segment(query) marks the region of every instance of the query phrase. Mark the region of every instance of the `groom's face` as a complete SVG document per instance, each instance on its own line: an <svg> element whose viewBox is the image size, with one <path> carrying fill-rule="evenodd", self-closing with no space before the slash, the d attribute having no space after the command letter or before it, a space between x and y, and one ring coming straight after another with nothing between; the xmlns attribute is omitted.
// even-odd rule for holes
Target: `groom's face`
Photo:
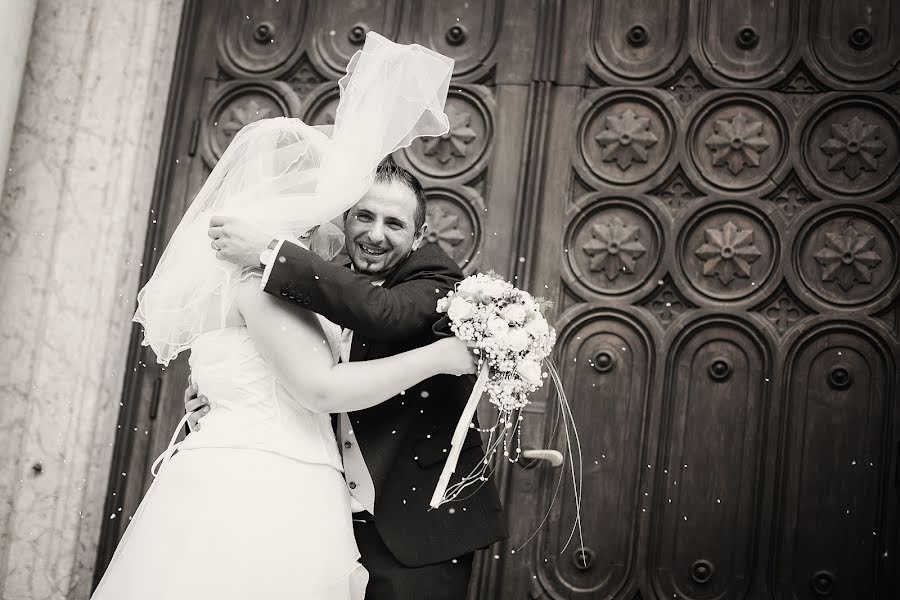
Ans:
<svg viewBox="0 0 900 600"><path fill-rule="evenodd" d="M346 250L356 269L360 273L372 275L389 271L395 267L420 245L424 236L425 225L417 229L415 225L416 199L414 192L399 181L375 182L367 194L346 213L345 226Z"/></svg>

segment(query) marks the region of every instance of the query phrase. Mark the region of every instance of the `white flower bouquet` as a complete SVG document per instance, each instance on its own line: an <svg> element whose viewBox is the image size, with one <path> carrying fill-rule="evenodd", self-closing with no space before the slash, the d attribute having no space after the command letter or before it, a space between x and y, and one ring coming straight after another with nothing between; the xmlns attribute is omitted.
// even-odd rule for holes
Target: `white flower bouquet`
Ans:
<svg viewBox="0 0 900 600"><path fill-rule="evenodd" d="M468 485L486 479L487 467L498 448L504 448L504 456L512 462L518 460L521 449L518 443L511 457L511 443L522 417L512 414L528 404L528 395L539 389L550 372L562 396L562 391L557 374L549 358L556 340L556 333L542 313L550 304L515 287L494 272L488 272L467 277L437 303L437 311L448 315L451 332L477 350L480 357L479 375L469 400L454 434L448 459L431 500L432 508L453 499ZM486 457L481 467L448 489L450 477L454 472L462 445L483 392L499 411L497 424L485 430L491 433Z"/></svg>

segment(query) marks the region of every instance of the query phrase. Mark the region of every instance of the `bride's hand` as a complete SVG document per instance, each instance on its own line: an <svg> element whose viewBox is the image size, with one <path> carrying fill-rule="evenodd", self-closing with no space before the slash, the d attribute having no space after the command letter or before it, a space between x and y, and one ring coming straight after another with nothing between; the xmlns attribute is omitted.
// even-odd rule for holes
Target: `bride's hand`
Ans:
<svg viewBox="0 0 900 600"><path fill-rule="evenodd" d="M440 357L443 372L447 374L456 375L475 374L478 367L478 358L465 342L454 336L439 340L433 344Z"/></svg>

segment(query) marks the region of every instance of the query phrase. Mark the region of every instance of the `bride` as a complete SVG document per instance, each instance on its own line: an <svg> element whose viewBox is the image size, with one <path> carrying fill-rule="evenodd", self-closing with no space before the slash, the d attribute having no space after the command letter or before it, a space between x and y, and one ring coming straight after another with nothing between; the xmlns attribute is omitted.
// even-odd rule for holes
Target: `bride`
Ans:
<svg viewBox="0 0 900 600"><path fill-rule="evenodd" d="M233 215L252 220L285 237L303 238L312 250L330 260L343 245L343 236L331 222L365 194L377 164L392 151L409 145L416 137L443 135L449 128L443 109L454 61L418 45L398 45L369 32L364 48L353 57L340 84L341 96L331 137L297 119L266 119L247 126L236 135L180 223L150 281L141 291L135 320L144 326L144 339L163 365L189 348L192 378L214 406L201 430L170 446L152 467L156 477L128 527L92 599L286 600L362 600L367 580L353 536L349 499L329 413L360 410L382 402L434 375L474 373L474 360L464 343L453 337L385 359L339 364L340 328L318 315L268 296L260 290L258 273L216 260L205 233L210 214Z"/></svg>

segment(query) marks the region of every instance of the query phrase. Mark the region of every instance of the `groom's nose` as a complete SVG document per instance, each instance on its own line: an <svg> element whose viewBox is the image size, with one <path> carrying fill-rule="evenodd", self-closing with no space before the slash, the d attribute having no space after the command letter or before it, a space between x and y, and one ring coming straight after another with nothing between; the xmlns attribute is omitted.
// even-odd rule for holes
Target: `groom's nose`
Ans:
<svg viewBox="0 0 900 600"><path fill-rule="evenodd" d="M382 223L375 221L372 225L370 229L368 230L367 235L371 243L376 245L381 243L384 239L384 228Z"/></svg>

